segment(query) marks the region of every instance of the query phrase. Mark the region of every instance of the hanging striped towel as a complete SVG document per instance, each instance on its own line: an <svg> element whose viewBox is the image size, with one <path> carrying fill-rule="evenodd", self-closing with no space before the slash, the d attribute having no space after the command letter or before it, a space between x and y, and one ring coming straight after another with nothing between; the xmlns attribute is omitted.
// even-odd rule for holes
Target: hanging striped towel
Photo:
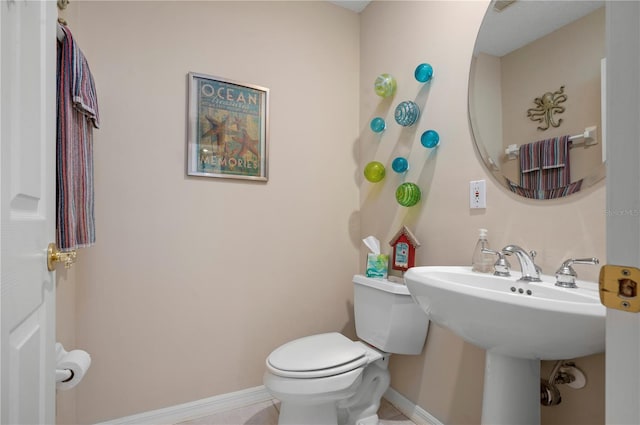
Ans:
<svg viewBox="0 0 640 425"><path fill-rule="evenodd" d="M537 170L541 168L540 157L541 148L542 140L537 142L531 143L521 145L519 149L519 153L521 172L525 173Z"/></svg>
<svg viewBox="0 0 640 425"><path fill-rule="evenodd" d="M541 154L542 169L540 189L545 190L553 190L566 187L570 184L570 169L569 148L570 146L569 135L547 139L542 141Z"/></svg>
<svg viewBox="0 0 640 425"><path fill-rule="evenodd" d="M545 169L563 167L568 165L569 147L570 142L569 139L570 135L564 135L566 136L552 138L542 141L542 151L541 156L542 164L542 168Z"/></svg>
<svg viewBox="0 0 640 425"><path fill-rule="evenodd" d="M521 145L519 149L520 167L520 186L525 189L539 189L539 185L541 165L540 158L542 141Z"/></svg>
<svg viewBox="0 0 640 425"><path fill-rule="evenodd" d="M505 178L507 182L507 187L513 192L523 197L533 199L552 199L561 198L576 193L580 191L583 180L583 178L566 186L548 190L526 189L509 180L508 178Z"/></svg>
<svg viewBox="0 0 640 425"><path fill-rule="evenodd" d="M93 245L95 240L94 192L93 181L93 128L99 128L99 116L95 84L85 57L75 42L68 28L60 25L64 38L58 42L57 92L57 143L56 147L57 185L56 244L61 251L68 251Z"/></svg>
<svg viewBox="0 0 640 425"><path fill-rule="evenodd" d="M566 186L555 188L556 189L543 190L544 197L539 199L552 199L561 198L580 191L583 179L578 180L578 181L571 183Z"/></svg>

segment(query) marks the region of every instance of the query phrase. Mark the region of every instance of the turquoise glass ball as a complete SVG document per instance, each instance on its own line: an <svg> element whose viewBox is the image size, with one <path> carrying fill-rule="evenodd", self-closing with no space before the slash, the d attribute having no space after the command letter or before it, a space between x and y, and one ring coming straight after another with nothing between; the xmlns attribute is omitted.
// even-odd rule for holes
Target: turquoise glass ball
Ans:
<svg viewBox="0 0 640 425"><path fill-rule="evenodd" d="M370 182L375 183L379 182L384 179L386 172L385 168L383 164L377 161L372 161L367 164L364 169L364 175L366 179Z"/></svg>
<svg viewBox="0 0 640 425"><path fill-rule="evenodd" d="M371 130L376 133L380 133L386 129L386 124L384 119L380 117L376 117L371 120L370 125Z"/></svg>
<svg viewBox="0 0 640 425"><path fill-rule="evenodd" d="M396 107L394 116L396 121L399 125L407 127L413 125L417 120L419 116L420 112L419 106L415 102L411 101L403 101Z"/></svg>
<svg viewBox="0 0 640 425"><path fill-rule="evenodd" d="M397 173L402 173L406 172L409 168L409 164L407 159L403 157L397 157L393 160L392 165L392 169Z"/></svg>
<svg viewBox="0 0 640 425"><path fill-rule="evenodd" d="M437 146L438 146L440 138L439 139L439 134L434 130L426 130L421 136L421 144L426 148L433 148Z"/></svg>
<svg viewBox="0 0 640 425"><path fill-rule="evenodd" d="M421 192L419 187L413 183L407 182L400 185L397 189L395 194L397 202L402 206L407 207L411 207L415 205L420 201L421 197Z"/></svg>
<svg viewBox="0 0 640 425"><path fill-rule="evenodd" d="M414 74L416 80L423 83L428 82L432 78L433 74L433 69L431 65L427 63L422 63L416 67Z"/></svg>
<svg viewBox="0 0 640 425"><path fill-rule="evenodd" d="M391 96L395 94L397 87L397 83L394 77L389 74L385 73L377 77L374 83L374 87L375 93L379 96L386 98Z"/></svg>

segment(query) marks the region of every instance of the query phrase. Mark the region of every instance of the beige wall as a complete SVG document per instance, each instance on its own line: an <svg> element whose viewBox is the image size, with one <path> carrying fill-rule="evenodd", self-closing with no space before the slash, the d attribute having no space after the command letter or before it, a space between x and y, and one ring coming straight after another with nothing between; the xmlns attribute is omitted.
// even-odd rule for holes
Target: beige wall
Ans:
<svg viewBox="0 0 640 425"><path fill-rule="evenodd" d="M542 203L513 197L487 175L474 149L467 121L467 81L472 50L486 2L375 2L359 15L323 2L72 2L65 16L89 60L98 85L103 126L96 134L97 245L82 252L75 273L73 285L64 300L75 299L75 320L62 320L77 345L91 352L94 363L85 380L75 389L77 415L68 420L88 424L260 385L265 357L272 348L289 339L314 332L340 330L353 337L350 275L363 270L364 254L360 238L373 233L385 245L403 223L409 225L422 244L417 253L418 265L468 264L479 227L487 227L494 247L515 243L539 252L538 262L548 274L569 256L598 256L604 261L604 184L571 197ZM267 184L188 178L184 176L186 72L205 72L271 88L270 180ZM480 423L484 352L433 324L421 356L392 356L392 386L448 425ZM544 424L603 423L603 355L577 360L591 381L585 391L563 390L563 405L543 411ZM402 178L390 170L393 157L407 154L412 167L405 179L420 184L423 200L410 210L397 205L393 195ZM404 99L414 99L424 110L418 125L402 130L393 122L393 108ZM468 210L468 182L487 179L487 210ZM373 80L384 71L398 78L398 94L384 101L373 93ZM386 179L374 185L361 178L362 167L373 158L389 165ZM413 69L421 62L430 62L436 71L432 83L424 86L413 79ZM430 152L419 145L419 134L431 127L441 134L441 147ZM373 136L367 126L374 115L386 115L389 127L381 137ZM598 270L583 266L580 277L595 279Z"/></svg>
<svg viewBox="0 0 640 425"><path fill-rule="evenodd" d="M502 121L503 111L501 81L501 62L499 57L480 52L472 61L470 74L474 76L469 81L470 96L469 101L469 109L470 121L475 139L479 149L485 149L481 153L484 158L490 159L493 167L500 168L505 154L505 146L503 146Z"/></svg>
<svg viewBox="0 0 640 425"><path fill-rule="evenodd" d="M337 330L353 337L351 276L358 271L359 238L357 164L359 61L359 15L326 2L98 2L72 2L65 16L74 35L87 56L97 84L102 126L95 134L96 246L82 251L76 269L76 344L92 354L92 366L84 381L76 388L77 423L90 423L138 413L261 385L265 359L271 350L290 339L313 333ZM269 183L185 177L186 85L189 70L270 87L270 114Z"/></svg>
<svg viewBox="0 0 640 425"><path fill-rule="evenodd" d="M473 145L467 119L467 85L469 68L476 34L487 6L487 2L374 2L361 14L361 129L374 115L386 114L391 123L379 141L364 131L361 140L362 165L373 158L389 165L397 154L409 155L411 168L404 179L391 171L379 185L362 181L360 198L362 235L375 234L387 242L402 224L408 224L422 244L417 253L417 263L421 265L464 265L469 263L479 227L488 227L490 244L498 248L511 242L538 251L537 261L546 274L552 274L562 261L573 256L595 256L605 260L605 195L603 182L579 194L560 200L539 202L517 198L495 183L483 167ZM420 356L391 356L392 386L447 424L474 424L480 421L484 358L484 352L462 341L445 329L432 324L424 353ZM543 423L548 424L596 424L604 422L604 355L576 360L590 378L588 387L579 391L562 388L563 402L560 406L543 409ZM419 123L414 128L402 129L393 122L393 110L400 101L414 98L424 109ZM418 206L408 209L398 206L394 198L395 187L403 180L418 182L424 197ZM383 72L391 73L398 79L398 91L393 100L383 100L375 95L372 85L376 75ZM470 210L468 198L469 180L487 179L487 210ZM413 79L413 70L422 61L433 65L435 74L431 85L423 86ZM423 149L418 137L429 128L437 129L441 137L441 146L434 151ZM577 271L582 278L597 279L598 268L585 266ZM548 366L545 361L543 377Z"/></svg>

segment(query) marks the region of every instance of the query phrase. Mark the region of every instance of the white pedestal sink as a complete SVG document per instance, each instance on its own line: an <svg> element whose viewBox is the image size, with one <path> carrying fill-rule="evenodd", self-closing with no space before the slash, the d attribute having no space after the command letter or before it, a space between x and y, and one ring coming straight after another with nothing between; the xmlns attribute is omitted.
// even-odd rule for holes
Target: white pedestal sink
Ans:
<svg viewBox="0 0 640 425"><path fill-rule="evenodd" d="M604 352L605 346L605 307L600 303L597 283L577 280L578 289L556 287L554 277L542 275L542 282L519 282L520 273L512 272L513 277L500 277L472 272L470 267L435 267L414 267L405 273L405 280L410 293L432 321L449 329L467 341L487 350L486 356L482 419L482 424L493 425L540 424L540 360L564 360Z"/></svg>

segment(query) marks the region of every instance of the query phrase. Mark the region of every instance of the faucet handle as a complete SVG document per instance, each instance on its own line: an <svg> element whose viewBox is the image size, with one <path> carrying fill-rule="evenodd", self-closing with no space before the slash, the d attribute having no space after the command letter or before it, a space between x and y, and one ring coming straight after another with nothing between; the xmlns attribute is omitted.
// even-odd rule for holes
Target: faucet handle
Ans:
<svg viewBox="0 0 640 425"><path fill-rule="evenodd" d="M535 258L537 255L537 251L533 250L532 249L529 253L533 263L536 269L539 274L542 274L542 269L539 265L535 264Z"/></svg>
<svg viewBox="0 0 640 425"><path fill-rule="evenodd" d="M557 280L555 285L558 286L568 288L577 288L575 281L577 277L577 274L571 265L576 264L586 264L595 265L599 264L599 260L594 257L591 258L573 259L569 259L563 262L559 269L556 272L556 278Z"/></svg>
<svg viewBox="0 0 640 425"><path fill-rule="evenodd" d="M573 264L583 264L598 265L599 263L599 259L594 257L590 258L576 259L570 259L565 261L565 263L569 263L566 265L570 266Z"/></svg>
<svg viewBox="0 0 640 425"><path fill-rule="evenodd" d="M509 277L510 275L510 267L511 267L510 263L506 260L505 255L509 255L510 253L503 251L497 251L486 248L482 248L481 252L496 255L498 256L498 259L494 265L494 275L498 276Z"/></svg>

